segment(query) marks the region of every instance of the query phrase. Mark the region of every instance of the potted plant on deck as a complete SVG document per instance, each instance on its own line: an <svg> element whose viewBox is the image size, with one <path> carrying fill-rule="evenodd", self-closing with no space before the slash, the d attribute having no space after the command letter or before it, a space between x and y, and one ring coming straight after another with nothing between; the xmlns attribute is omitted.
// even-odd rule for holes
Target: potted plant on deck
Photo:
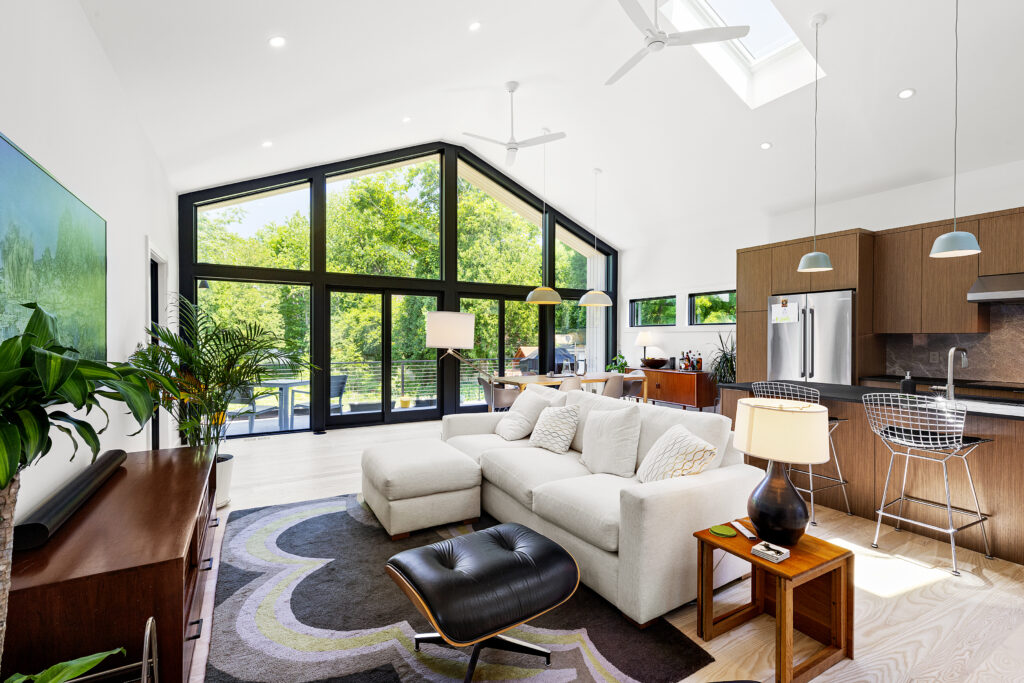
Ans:
<svg viewBox="0 0 1024 683"><path fill-rule="evenodd" d="M254 322L240 322L229 325L218 322L211 313L182 298L177 307L180 331L154 324L148 332L157 342L140 346L131 357L131 364L169 378L175 386L175 392L161 392L160 403L176 420L186 445L213 449L217 456L217 507L227 505L233 455L218 453L230 420L251 414L258 400L275 392L271 389L259 390L259 385L269 379L290 377L300 370L312 368L302 353L283 350L284 340ZM244 397L245 406L235 411L230 411L231 403L239 403L239 397Z"/></svg>
<svg viewBox="0 0 1024 683"><path fill-rule="evenodd" d="M13 517L20 484L20 472L49 453L52 446L51 427L55 427L71 439L76 454L80 441L86 443L94 458L100 449L99 436L107 426L97 430L92 424L69 413L84 410L87 415L96 409L107 416L99 397L124 403L142 429L154 412L153 392L156 386L172 395L176 388L158 373L121 363L106 363L82 359L75 349L61 345L57 338L57 324L54 317L35 304L24 304L33 312L23 332L0 342L0 550L0 655L5 634L13 542Z"/></svg>

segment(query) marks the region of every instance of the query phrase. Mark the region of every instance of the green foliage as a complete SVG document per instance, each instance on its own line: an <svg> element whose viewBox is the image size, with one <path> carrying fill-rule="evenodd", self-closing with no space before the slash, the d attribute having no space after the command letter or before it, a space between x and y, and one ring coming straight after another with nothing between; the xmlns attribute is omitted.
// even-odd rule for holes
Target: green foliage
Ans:
<svg viewBox="0 0 1024 683"><path fill-rule="evenodd" d="M541 233L539 213L531 220L463 177L458 178L458 280L466 282L480 282L500 284L528 285L541 283Z"/></svg>
<svg viewBox="0 0 1024 683"><path fill-rule="evenodd" d="M5 488L17 472L48 453L52 446L50 427L55 427L70 438L77 454L80 438L96 457L99 450L99 434L106 430L106 425L98 431L89 423L62 410L47 410L62 404L70 404L75 411L84 410L88 415L94 408L107 415L98 398L103 397L125 404L141 428L152 416L154 409L154 392L158 386L172 392L173 388L160 373L122 363L111 364L82 359L77 351L58 342L58 323L56 318L34 303L23 305L33 311L22 333L0 343L0 488Z"/></svg>
<svg viewBox="0 0 1024 683"><path fill-rule="evenodd" d="M14 674L4 681L6 683L64 683L80 676L93 669L109 656L116 654L127 654L123 647L108 651L86 656L70 661L57 664L38 674L32 675Z"/></svg>
<svg viewBox="0 0 1024 683"><path fill-rule="evenodd" d="M612 372L623 373L628 365L627 361L623 354L619 351L606 366L606 371Z"/></svg>
<svg viewBox="0 0 1024 683"><path fill-rule="evenodd" d="M180 333L162 325L153 325L148 332L158 343L139 346L131 358L131 363L152 373L171 379L159 394L160 404L175 417L188 446L216 447L223 436L227 422L227 411L233 398L251 391L257 399L262 394L253 388L266 379L291 376L301 369L310 367L303 353L287 350L284 339L264 329L260 323L242 321L222 322L214 312L181 298L178 305Z"/></svg>
<svg viewBox="0 0 1024 683"><path fill-rule="evenodd" d="M676 296L631 301L632 325L637 326L651 326L672 325L676 324Z"/></svg>
<svg viewBox="0 0 1024 683"><path fill-rule="evenodd" d="M728 324L736 322L736 291L693 296L693 324Z"/></svg>
<svg viewBox="0 0 1024 683"><path fill-rule="evenodd" d="M717 383L730 383L736 380L736 351L735 340L731 334L724 338L719 332L717 347L712 355L709 370L710 377Z"/></svg>

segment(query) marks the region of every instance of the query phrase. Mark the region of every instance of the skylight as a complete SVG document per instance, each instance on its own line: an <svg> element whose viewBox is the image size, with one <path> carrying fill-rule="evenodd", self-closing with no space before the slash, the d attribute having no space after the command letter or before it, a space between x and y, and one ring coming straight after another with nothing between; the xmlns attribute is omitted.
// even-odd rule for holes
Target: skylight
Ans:
<svg viewBox="0 0 1024 683"><path fill-rule="evenodd" d="M750 25L750 31L747 36L736 41L751 63L765 59L797 43L798 39L795 33L770 0L703 0L710 14L717 18L721 25Z"/></svg>

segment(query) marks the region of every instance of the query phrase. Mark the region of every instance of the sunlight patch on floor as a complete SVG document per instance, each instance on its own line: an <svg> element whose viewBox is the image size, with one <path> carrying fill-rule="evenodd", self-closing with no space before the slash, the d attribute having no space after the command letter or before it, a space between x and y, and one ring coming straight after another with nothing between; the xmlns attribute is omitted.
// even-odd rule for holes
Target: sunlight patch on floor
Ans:
<svg viewBox="0 0 1024 683"><path fill-rule="evenodd" d="M956 579L948 569L925 565L919 561L896 554L885 553L875 549L859 545L842 538L829 538L830 542L853 551L856 556L855 586L883 598L895 597L945 580ZM966 572L960 579L969 578Z"/></svg>

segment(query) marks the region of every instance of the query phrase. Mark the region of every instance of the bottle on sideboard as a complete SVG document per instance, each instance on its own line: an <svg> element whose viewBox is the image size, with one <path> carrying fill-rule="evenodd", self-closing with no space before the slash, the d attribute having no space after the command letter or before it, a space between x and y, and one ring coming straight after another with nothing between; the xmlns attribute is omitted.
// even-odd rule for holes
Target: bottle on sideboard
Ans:
<svg viewBox="0 0 1024 683"><path fill-rule="evenodd" d="M906 394L916 394L917 390L916 388L917 384L915 380L913 380L909 371L906 371L905 377L900 381L900 392Z"/></svg>
<svg viewBox="0 0 1024 683"><path fill-rule="evenodd" d="M702 357L700 353L698 352L696 361L696 365L695 369L698 373L702 371Z"/></svg>

